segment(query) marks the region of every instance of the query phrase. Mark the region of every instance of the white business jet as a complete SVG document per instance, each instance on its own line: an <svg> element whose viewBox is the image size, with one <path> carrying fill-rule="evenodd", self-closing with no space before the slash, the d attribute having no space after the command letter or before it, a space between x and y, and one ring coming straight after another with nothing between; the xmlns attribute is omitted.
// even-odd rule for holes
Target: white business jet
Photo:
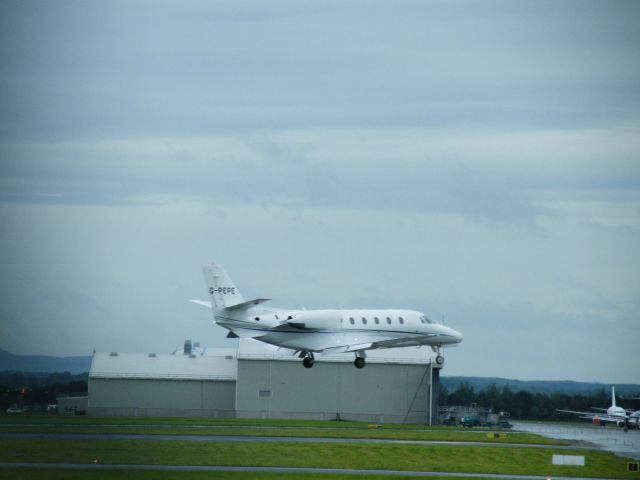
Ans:
<svg viewBox="0 0 640 480"><path fill-rule="evenodd" d="M355 356L354 364L358 369L365 366L366 350L375 349L428 345L437 353L436 361L439 365L445 363L439 348L461 343L463 336L455 330L433 322L423 313L411 310L384 309L348 310L337 309L305 310L266 308L262 305L270 299L261 298L245 301L221 265L211 263L203 266L203 270L210 301L189 300L212 309L215 323L229 330L227 338L250 338L282 348L293 350L303 361L304 367L311 368L314 364L314 354L340 353L353 352Z"/></svg>

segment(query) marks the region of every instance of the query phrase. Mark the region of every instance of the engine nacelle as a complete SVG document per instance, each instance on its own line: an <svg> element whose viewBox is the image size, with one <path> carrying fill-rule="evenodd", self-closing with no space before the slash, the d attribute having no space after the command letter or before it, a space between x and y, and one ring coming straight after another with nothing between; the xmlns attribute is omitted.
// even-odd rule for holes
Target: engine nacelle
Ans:
<svg viewBox="0 0 640 480"><path fill-rule="evenodd" d="M314 310L307 312L300 312L294 315L286 322L295 327L313 330L320 330L338 328L341 323L341 312L338 310Z"/></svg>

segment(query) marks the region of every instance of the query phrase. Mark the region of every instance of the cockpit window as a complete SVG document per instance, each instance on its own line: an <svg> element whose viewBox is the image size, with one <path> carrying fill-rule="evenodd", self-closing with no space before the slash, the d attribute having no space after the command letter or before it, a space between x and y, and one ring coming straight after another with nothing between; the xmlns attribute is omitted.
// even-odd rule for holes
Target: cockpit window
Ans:
<svg viewBox="0 0 640 480"><path fill-rule="evenodd" d="M428 324L432 324L433 323L426 315L422 315L420 318L422 323Z"/></svg>

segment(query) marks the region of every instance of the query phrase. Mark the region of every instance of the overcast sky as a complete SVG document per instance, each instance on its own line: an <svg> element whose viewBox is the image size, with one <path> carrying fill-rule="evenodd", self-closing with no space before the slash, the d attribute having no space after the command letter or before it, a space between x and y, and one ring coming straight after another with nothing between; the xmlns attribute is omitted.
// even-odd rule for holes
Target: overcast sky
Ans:
<svg viewBox="0 0 640 480"><path fill-rule="evenodd" d="M233 346L222 328L211 325L211 313L185 300L206 296L200 266L211 259L224 265L246 298L267 297L282 307L410 308L422 311L465 334L461 346L447 351L445 374L640 383L640 5L637 1L313 2L5 1L0 2L0 347L19 354L85 355L93 351L170 352L187 337L209 346Z"/></svg>

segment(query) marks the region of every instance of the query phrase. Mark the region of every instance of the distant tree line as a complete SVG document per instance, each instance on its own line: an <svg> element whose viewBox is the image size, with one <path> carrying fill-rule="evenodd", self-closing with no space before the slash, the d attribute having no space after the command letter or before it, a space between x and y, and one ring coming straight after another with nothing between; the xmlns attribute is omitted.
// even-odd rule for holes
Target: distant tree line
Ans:
<svg viewBox="0 0 640 480"><path fill-rule="evenodd" d="M73 375L68 372L51 374L28 373L18 372L0 372L0 411L4 411L11 406L16 405L20 406L27 405L43 405L56 403L56 397L61 394L85 393L89 390L87 382L88 374Z"/></svg>
<svg viewBox="0 0 640 480"><path fill-rule="evenodd" d="M526 420L550 420L575 419L574 415L558 414L557 409L561 409L581 411L590 411L592 407L600 407L607 408L610 404L610 393L603 388L598 390L591 394L533 393L523 390L515 392L507 386L498 388L494 383L476 392L470 384L462 382L456 390L449 392L442 384L440 391L440 406L468 406L474 403L483 408L491 408L493 412L509 412L512 418ZM631 404L628 408L635 408Z"/></svg>

